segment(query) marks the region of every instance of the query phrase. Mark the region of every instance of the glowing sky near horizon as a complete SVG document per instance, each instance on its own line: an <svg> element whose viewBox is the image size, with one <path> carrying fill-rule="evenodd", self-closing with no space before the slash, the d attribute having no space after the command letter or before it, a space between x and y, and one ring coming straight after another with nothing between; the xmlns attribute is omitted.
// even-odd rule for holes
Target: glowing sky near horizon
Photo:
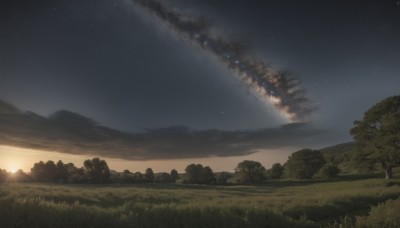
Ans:
<svg viewBox="0 0 400 228"><path fill-rule="evenodd" d="M154 172L169 172L173 169L175 169L179 172L183 172L186 166L193 163L200 164L204 166L210 166L214 172L226 171L233 172L237 164L245 159L256 160L261 162L266 167L271 167L273 163L279 162L283 163L294 149L295 148L286 148L284 149L263 151L247 156L225 157L198 158L194 159L155 160L143 161L131 161L113 158L101 157L101 159L105 159L111 170L121 172L126 169L130 170L132 172L140 172L144 173L147 168L152 168ZM84 160L93 158L96 155L75 155L48 151L29 149L10 146L6 146L0 145L0 167L10 172L14 172L21 168L25 173L29 173L34 164L40 161L46 161L51 160L55 162L61 160L65 163L74 163L76 167L82 167Z"/></svg>

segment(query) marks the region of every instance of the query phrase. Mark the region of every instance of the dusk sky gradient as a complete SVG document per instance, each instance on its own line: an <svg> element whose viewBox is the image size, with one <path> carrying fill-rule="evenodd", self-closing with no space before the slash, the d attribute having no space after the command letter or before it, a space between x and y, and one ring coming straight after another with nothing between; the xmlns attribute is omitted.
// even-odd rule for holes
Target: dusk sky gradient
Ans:
<svg viewBox="0 0 400 228"><path fill-rule="evenodd" d="M131 0L73 0L69 1L27 0L16 1L6 0L0 2L0 99L10 103L21 109L47 116L59 110L68 110L91 118L104 126L132 133L140 133L150 129L183 126L197 130L217 129L223 131L250 130L274 128L290 123L273 105L266 104L252 92L250 88L214 57L200 48L190 44L180 37L148 11ZM375 103L389 96L398 95L400 90L400 1L356 0L352 1L336 0L322 1L270 0L166 0L161 2L174 11L203 18L211 27L212 31L232 41L241 41L249 48L248 53L266 62L276 69L289 71L302 82L301 86L316 108L307 127L321 133L312 138L295 140L297 144L266 149L256 154L230 158L222 165L223 158L214 158L137 161L115 161L111 168L121 170L125 168L143 170L147 166L163 172L175 167L181 170L188 164L201 161L216 170L234 169L238 161L246 159L258 159L268 168L273 162L284 162L289 154L304 147L319 148L350 141L349 131L354 120L362 118L363 113ZM1 156L7 155L7 147L0 147Z"/></svg>

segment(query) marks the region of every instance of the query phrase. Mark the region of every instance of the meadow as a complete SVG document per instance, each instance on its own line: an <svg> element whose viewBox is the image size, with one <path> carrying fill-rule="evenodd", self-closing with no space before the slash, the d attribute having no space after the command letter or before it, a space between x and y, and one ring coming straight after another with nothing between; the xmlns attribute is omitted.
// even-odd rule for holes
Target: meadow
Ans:
<svg viewBox="0 0 400 228"><path fill-rule="evenodd" d="M395 179L388 181L378 178L361 179L357 178L342 178L334 180L322 180L294 181L289 180L269 181L264 184L254 186L238 185L216 186L172 184L98 185L74 185L23 183L9 183L0 185L0 227L228 227L399 227L400 221L398 214L400 207L400 179Z"/></svg>

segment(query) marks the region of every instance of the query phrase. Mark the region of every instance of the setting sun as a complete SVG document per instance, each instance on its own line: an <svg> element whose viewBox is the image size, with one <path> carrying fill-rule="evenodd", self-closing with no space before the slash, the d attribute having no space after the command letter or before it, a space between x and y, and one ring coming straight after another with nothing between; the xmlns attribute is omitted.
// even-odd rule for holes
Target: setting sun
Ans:
<svg viewBox="0 0 400 228"><path fill-rule="evenodd" d="M41 157L37 154L35 150L24 149L10 146L6 146L2 145L0 147L0 156L2 159L0 163L0 166L6 170L11 173L15 173L20 169L24 171L25 172L29 171L32 166L32 162L35 161L35 157L39 159L41 159Z"/></svg>
<svg viewBox="0 0 400 228"><path fill-rule="evenodd" d="M12 168L8 171L12 173L13 173L13 174L17 172L18 169L16 168Z"/></svg>

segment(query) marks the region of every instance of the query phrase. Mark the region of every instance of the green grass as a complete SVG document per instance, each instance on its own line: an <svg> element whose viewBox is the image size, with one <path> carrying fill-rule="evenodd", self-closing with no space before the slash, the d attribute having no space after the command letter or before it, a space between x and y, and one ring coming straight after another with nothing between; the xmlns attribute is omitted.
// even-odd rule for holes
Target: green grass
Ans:
<svg viewBox="0 0 400 228"><path fill-rule="evenodd" d="M275 181L257 186L208 186L169 184L109 185L98 186L86 185L26 184L0 184L0 221L1 227L322 227L346 227L357 226L364 227L371 220L377 220L385 215L380 208L392 209L392 204L399 208L400 180L392 180L390 183L381 179L350 179L331 181ZM399 220L393 219L384 224L388 227Z"/></svg>

